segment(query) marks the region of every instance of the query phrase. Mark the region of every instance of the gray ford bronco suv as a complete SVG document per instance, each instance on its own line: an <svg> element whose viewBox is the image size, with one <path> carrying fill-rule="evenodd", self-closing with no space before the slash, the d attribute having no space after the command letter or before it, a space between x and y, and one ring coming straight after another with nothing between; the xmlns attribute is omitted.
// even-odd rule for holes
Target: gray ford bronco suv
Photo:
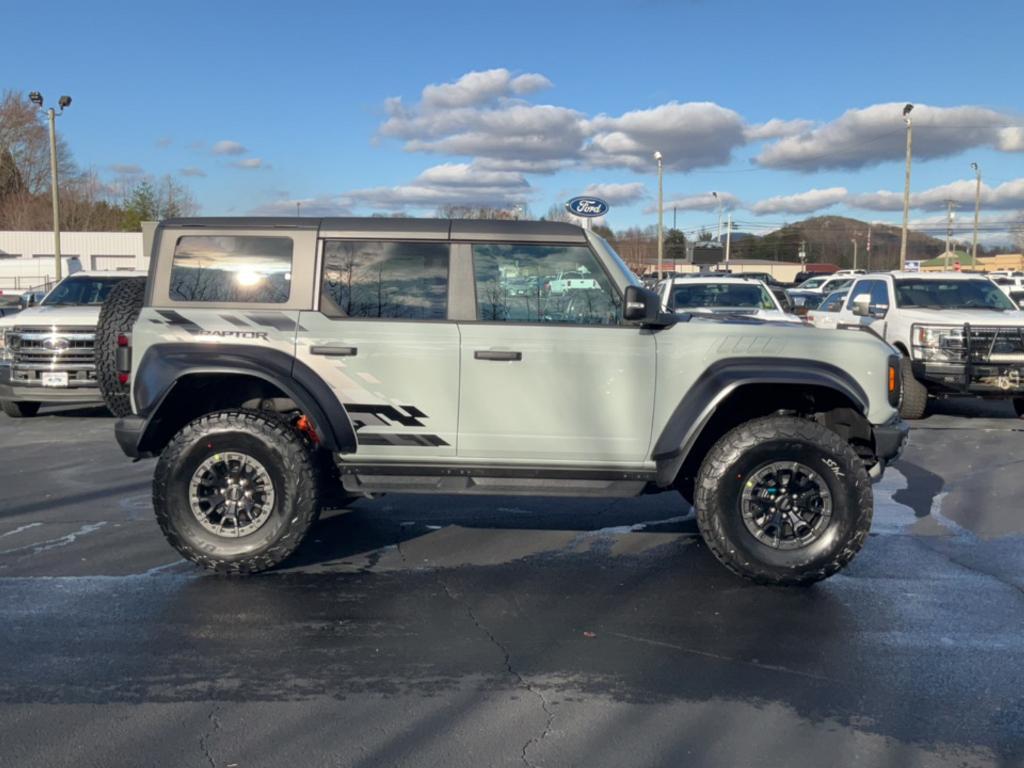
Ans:
<svg viewBox="0 0 1024 768"><path fill-rule="evenodd" d="M168 219L157 229L146 288L117 339L121 381L130 383L131 414L117 421L116 437L128 457L157 457L153 490L156 517L169 542L188 559L217 571L244 573L272 568L297 549L322 507L347 496L400 492L619 497L674 490L694 505L701 532L714 555L736 574L767 584L803 584L830 576L851 560L867 537L873 509L871 483L902 450L908 430L899 417L900 356L871 333L833 333L741 316L663 313L658 295L644 289L607 242L583 228L560 223L363 218L287 219ZM593 281L584 288L555 293L542 288L554 275L583 272Z"/></svg>

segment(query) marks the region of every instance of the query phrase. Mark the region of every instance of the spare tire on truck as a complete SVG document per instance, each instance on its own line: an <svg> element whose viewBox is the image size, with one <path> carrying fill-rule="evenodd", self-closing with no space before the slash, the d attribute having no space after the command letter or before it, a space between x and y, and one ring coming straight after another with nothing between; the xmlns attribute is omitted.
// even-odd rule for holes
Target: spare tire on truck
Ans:
<svg viewBox="0 0 1024 768"><path fill-rule="evenodd" d="M143 305L146 283L145 277L123 279L111 290L101 309L95 337L95 356L97 380L105 405L117 418L132 414L129 385L120 381L116 363L117 341L119 335L130 333Z"/></svg>

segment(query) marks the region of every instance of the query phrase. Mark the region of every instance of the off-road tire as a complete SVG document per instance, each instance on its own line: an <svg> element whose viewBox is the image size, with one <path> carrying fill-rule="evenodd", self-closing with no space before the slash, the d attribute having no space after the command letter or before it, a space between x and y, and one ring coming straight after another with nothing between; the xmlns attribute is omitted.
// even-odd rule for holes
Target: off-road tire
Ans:
<svg viewBox="0 0 1024 768"><path fill-rule="evenodd" d="M697 478L695 508L698 525L708 547L718 560L735 574L758 583L774 585L806 585L829 577L847 565L861 548L869 532L873 509L871 483L862 461L846 441L830 430L813 421L791 416L772 416L753 420L737 427L721 438L705 457ZM788 550L775 549L757 540L743 522L740 502L743 485L756 469L768 463L782 460L799 461L815 471L828 487L832 497L832 517L819 537L805 546Z"/></svg>
<svg viewBox="0 0 1024 768"><path fill-rule="evenodd" d="M114 416L122 417L132 414L129 385L120 383L116 362L117 338L119 334L130 332L143 306L146 283L146 278L139 277L123 279L111 290L101 309L95 338L96 371L98 384L104 403Z"/></svg>
<svg viewBox="0 0 1024 768"><path fill-rule="evenodd" d="M1024 418L1024 398L1019 397L1013 399L1013 406L1018 417Z"/></svg>
<svg viewBox="0 0 1024 768"><path fill-rule="evenodd" d="M305 438L286 418L273 413L245 410L227 410L209 414L196 419L179 431L163 451L157 464L153 484L153 503L158 524L171 545L186 558L205 568L223 573L246 574L267 570L281 563L297 549L319 513L319 478L318 463ZM258 460L267 469L274 487L275 498L268 520L254 532L234 539L216 535L203 528L192 511L189 502L189 483L195 469L208 457L227 451L241 451Z"/></svg>
<svg viewBox="0 0 1024 768"><path fill-rule="evenodd" d="M917 420L922 418L926 415L928 408L928 392L926 387L915 378L910 361L904 357L901 364L902 390L902 396L899 408L900 414L906 420Z"/></svg>
<svg viewBox="0 0 1024 768"><path fill-rule="evenodd" d="M38 412L41 404L39 402L23 401L5 401L0 401L0 409L8 416L12 418L21 418L34 417Z"/></svg>

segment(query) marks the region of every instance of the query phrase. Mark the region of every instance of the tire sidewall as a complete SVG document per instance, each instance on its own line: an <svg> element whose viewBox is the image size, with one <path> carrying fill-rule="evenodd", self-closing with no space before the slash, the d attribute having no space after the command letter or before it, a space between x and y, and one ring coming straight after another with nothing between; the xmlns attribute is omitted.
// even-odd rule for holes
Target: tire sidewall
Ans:
<svg viewBox="0 0 1024 768"><path fill-rule="evenodd" d="M773 439L756 445L744 451L720 472L713 497L714 513L718 516L721 531L741 561L756 563L759 567L783 576L792 576L795 571L814 571L829 564L859 531L863 514L854 473L864 469L850 465L849 456L835 453L815 443L791 439ZM832 498L832 516L824 531L807 546L789 550L775 549L757 540L743 522L741 499L744 485L759 468L771 463L793 461L803 464L815 472L827 486Z"/></svg>
<svg viewBox="0 0 1024 768"><path fill-rule="evenodd" d="M166 484L164 490L166 523L183 542L203 556L222 562L255 557L272 548L291 533L297 489L294 473L286 472L288 461L277 445L258 434L240 429L225 429L202 434L190 444L177 451L166 469ZM222 537L205 529L193 513L189 501L189 486L195 470L209 457L223 452L239 452L250 456L262 464L270 477L274 492L274 504L267 521L256 531L238 538Z"/></svg>

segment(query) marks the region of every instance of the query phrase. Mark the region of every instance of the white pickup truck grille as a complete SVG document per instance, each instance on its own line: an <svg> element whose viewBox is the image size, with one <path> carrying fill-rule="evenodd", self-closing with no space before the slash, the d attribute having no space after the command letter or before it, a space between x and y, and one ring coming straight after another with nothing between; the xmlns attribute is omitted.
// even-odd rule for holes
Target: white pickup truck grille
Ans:
<svg viewBox="0 0 1024 768"><path fill-rule="evenodd" d="M95 365L95 329L87 327L15 326L6 336L12 369L12 381L24 384L39 384L43 372L67 372L69 386L94 386L96 382Z"/></svg>

